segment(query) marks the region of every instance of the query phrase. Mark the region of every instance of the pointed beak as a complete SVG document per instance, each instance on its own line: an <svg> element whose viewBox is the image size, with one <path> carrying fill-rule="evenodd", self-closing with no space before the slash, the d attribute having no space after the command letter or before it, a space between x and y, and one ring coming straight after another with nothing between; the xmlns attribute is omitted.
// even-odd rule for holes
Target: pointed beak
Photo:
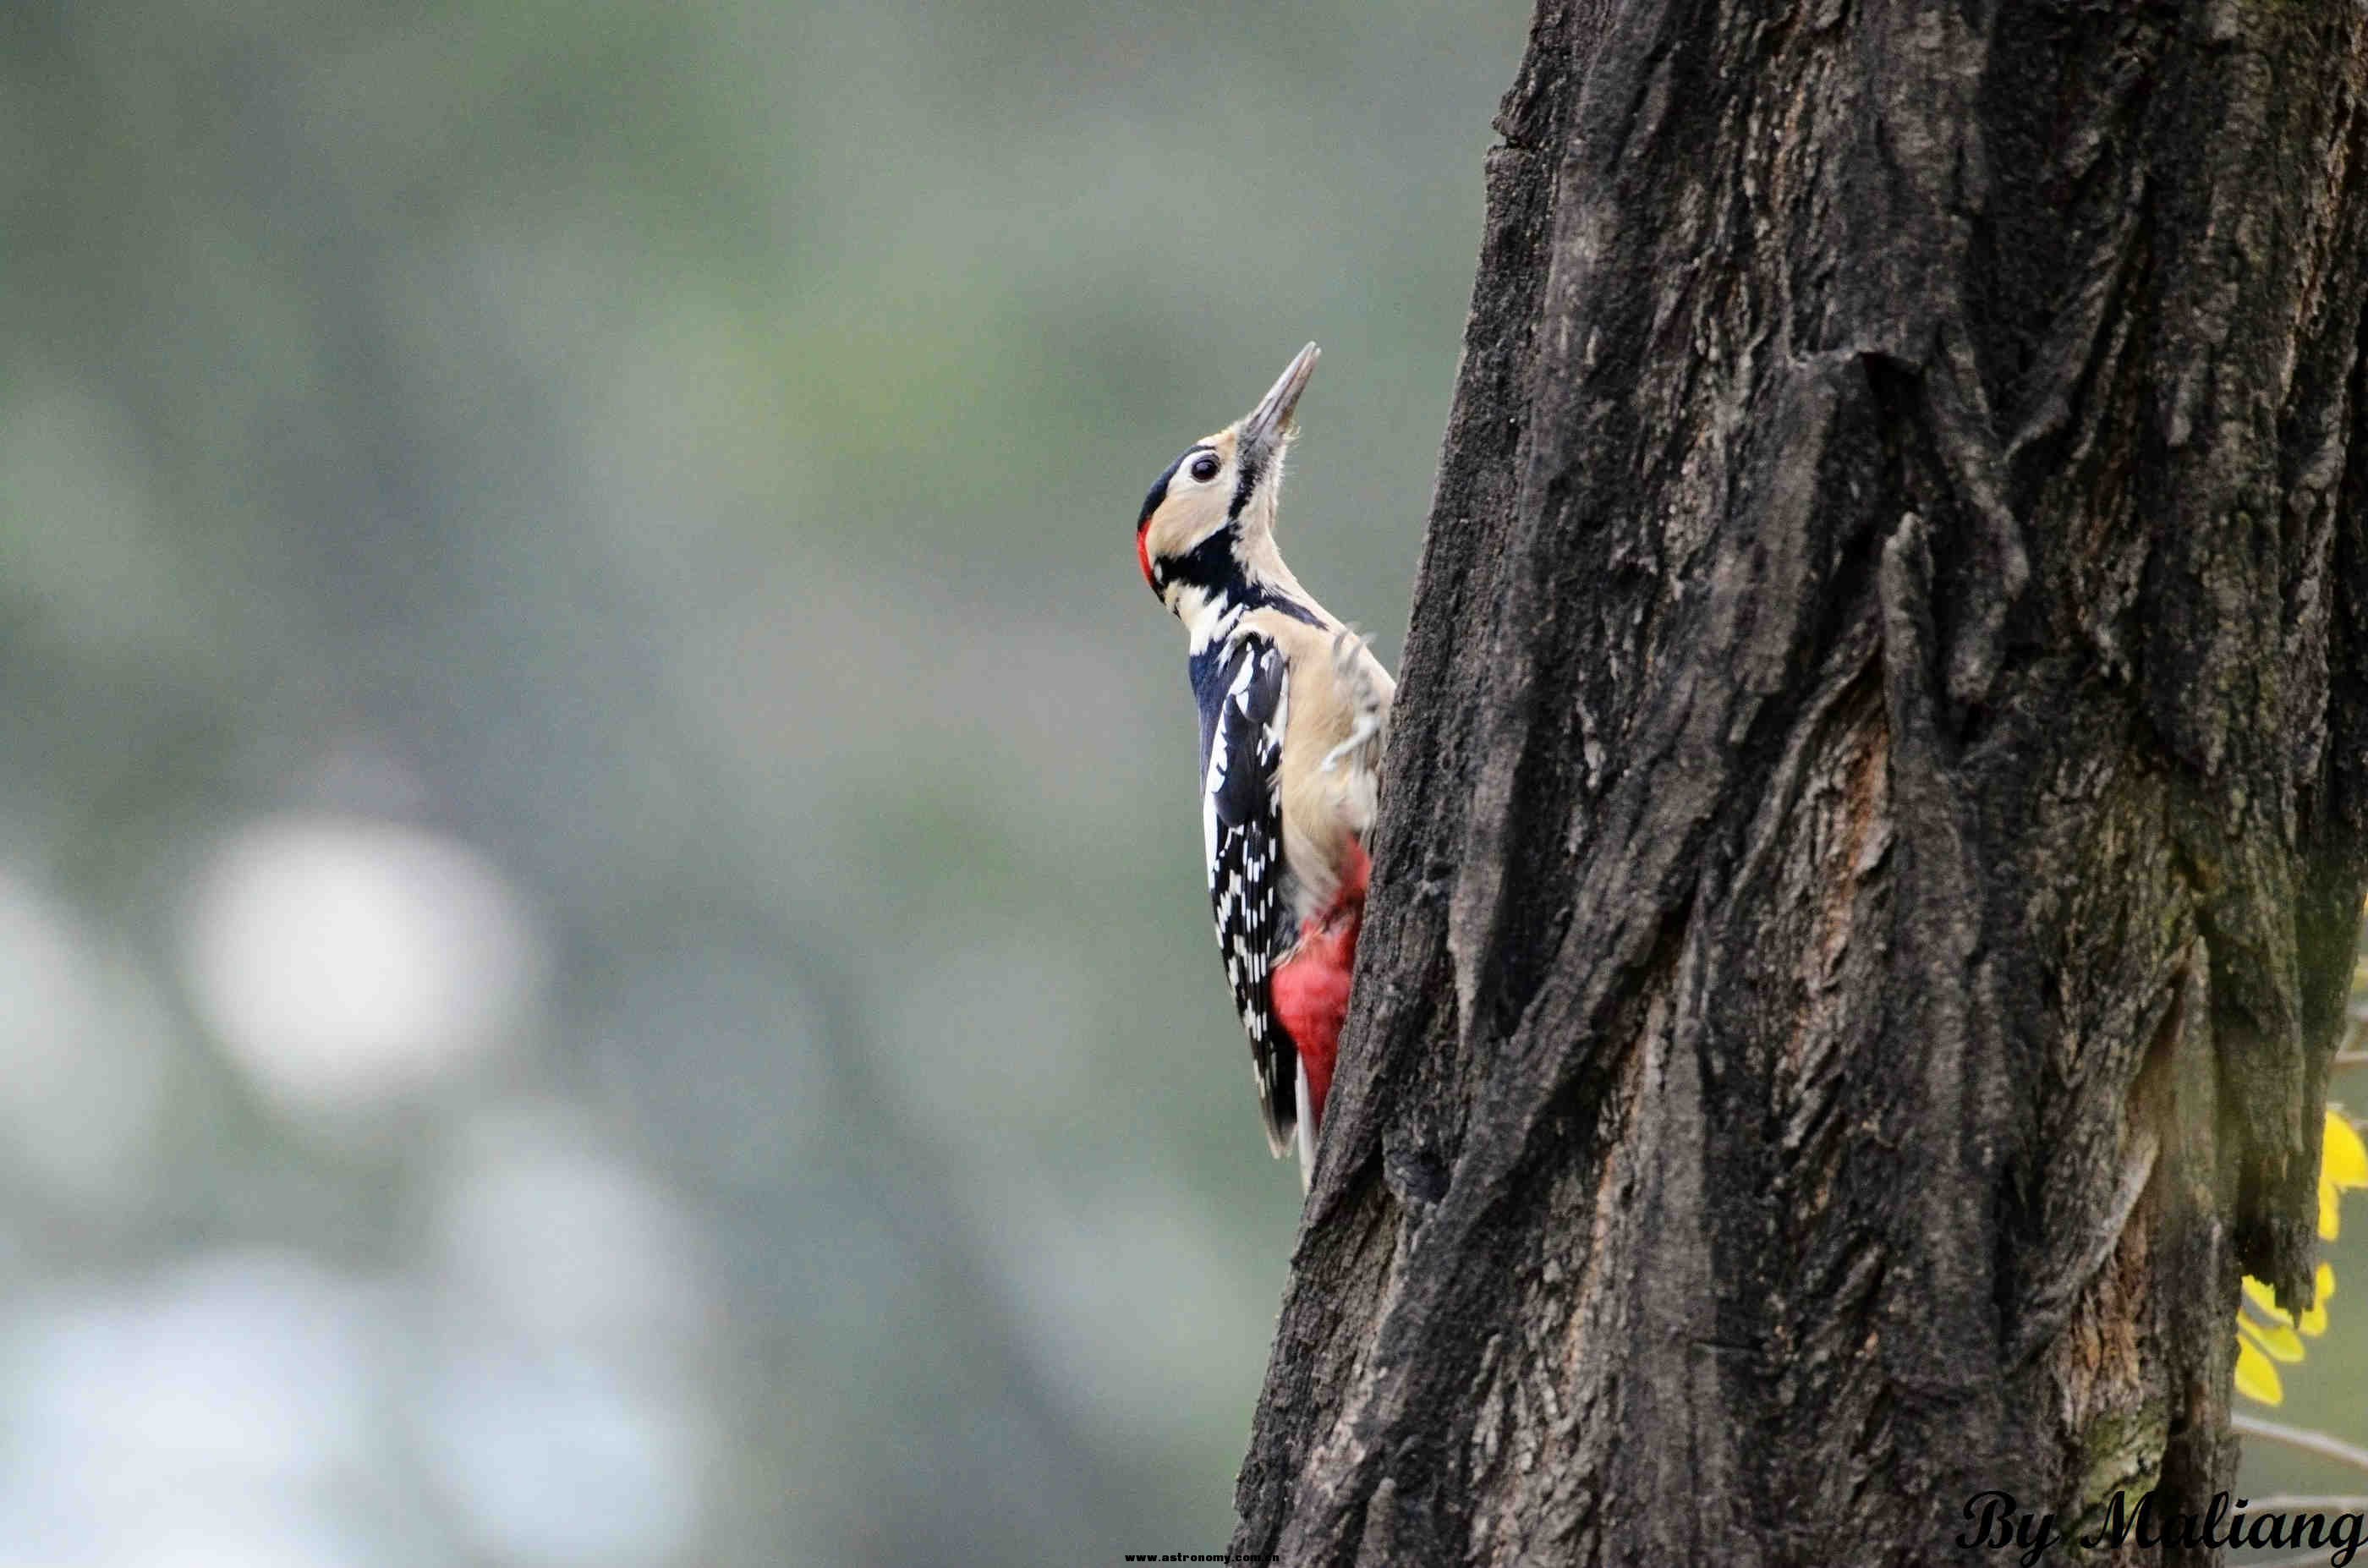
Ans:
<svg viewBox="0 0 2368 1568"><path fill-rule="evenodd" d="M1239 426L1238 439L1241 451L1252 461L1258 461L1272 451L1292 425L1295 408L1320 357L1317 346L1311 342L1299 352L1268 392Z"/></svg>

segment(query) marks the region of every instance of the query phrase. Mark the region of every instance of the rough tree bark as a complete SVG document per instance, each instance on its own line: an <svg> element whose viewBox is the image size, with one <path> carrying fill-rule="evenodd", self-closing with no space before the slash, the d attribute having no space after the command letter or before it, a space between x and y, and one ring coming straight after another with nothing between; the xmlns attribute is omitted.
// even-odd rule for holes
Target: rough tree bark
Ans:
<svg viewBox="0 0 2368 1568"><path fill-rule="evenodd" d="M2368 9L2357 1L1544 0L1488 166L1488 226L1406 657L1350 1039L1239 1495L1237 1548L1299 1563L1840 1563L1951 1561L1968 1495L1996 1486L2076 1526L2119 1486L2198 1505L2232 1474L2227 1414L2238 1269L2307 1293L2319 1117L2368 869L2368 462L2362 354L2368 267Z"/></svg>

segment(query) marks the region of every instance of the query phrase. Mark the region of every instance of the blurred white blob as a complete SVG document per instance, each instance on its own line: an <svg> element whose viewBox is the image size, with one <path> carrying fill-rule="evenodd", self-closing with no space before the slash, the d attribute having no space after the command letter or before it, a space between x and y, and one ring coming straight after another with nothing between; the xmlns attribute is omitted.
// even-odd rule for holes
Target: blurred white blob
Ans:
<svg viewBox="0 0 2368 1568"><path fill-rule="evenodd" d="M542 947L530 916L502 875L463 844L411 827L362 818L291 814L256 824L226 841L203 871L184 927L184 957L196 1006L237 1063L280 1108L308 1120L351 1123L359 1113L418 1090L514 1039L540 988Z"/></svg>
<svg viewBox="0 0 2368 1568"><path fill-rule="evenodd" d="M0 1145L8 1160L45 1185L53 1198L106 1207L128 1200L144 1183L164 1094L170 1025L143 976L128 956L109 951L66 910L0 871L0 995L9 998L0 1018Z"/></svg>
<svg viewBox="0 0 2368 1568"><path fill-rule="evenodd" d="M369 1290L299 1257L274 1254L217 1254L127 1288L70 1291L28 1302L0 1344L0 1394L9 1413L6 1466L0 1469L0 1562L132 1568L258 1568L283 1563L331 1568L380 1562L330 1523L341 1495L368 1483L381 1457L372 1454L373 1360L383 1354L378 1303Z"/></svg>
<svg viewBox="0 0 2368 1568"><path fill-rule="evenodd" d="M629 1568L678 1560L689 1542L698 1510L697 1451L689 1410L597 1361L566 1355L534 1356L492 1350L449 1358L433 1372L426 1407L437 1438L428 1460L482 1551L503 1562Z"/></svg>
<svg viewBox="0 0 2368 1568"><path fill-rule="evenodd" d="M167 1502L155 1516L124 1521L97 1558L70 1560L117 1568L393 1568L393 1561L382 1555L363 1555L359 1543L323 1522L256 1510L250 1504L229 1502L209 1506ZM42 1568L66 1568L58 1559L42 1559Z"/></svg>
<svg viewBox="0 0 2368 1568"><path fill-rule="evenodd" d="M701 1512L707 1444L695 1379L710 1311L700 1251L676 1208L576 1119L548 1113L486 1116L460 1137L436 1203L428 1259L431 1360L415 1415L426 1468L486 1558L564 1568L627 1568L682 1560Z"/></svg>
<svg viewBox="0 0 2368 1568"><path fill-rule="evenodd" d="M472 1324L541 1341L588 1343L644 1355L702 1333L706 1309L702 1260L684 1218L637 1170L609 1152L580 1118L554 1109L506 1111L477 1116L453 1142L436 1201L431 1258L443 1304Z"/></svg>

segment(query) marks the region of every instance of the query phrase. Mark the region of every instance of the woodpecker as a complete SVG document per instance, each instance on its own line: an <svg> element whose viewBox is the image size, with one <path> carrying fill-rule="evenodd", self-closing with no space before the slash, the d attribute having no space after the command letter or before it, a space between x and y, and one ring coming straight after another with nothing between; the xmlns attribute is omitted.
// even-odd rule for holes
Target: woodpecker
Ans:
<svg viewBox="0 0 2368 1568"><path fill-rule="evenodd" d="M1370 877L1365 840L1374 812L1382 744L1395 683L1361 638L1315 601L1283 562L1273 536L1286 448L1295 433L1295 409L1320 356L1309 343L1247 415L1183 451L1151 485L1137 523L1137 561L1149 587L1187 628L1190 683L1199 708L1201 805L1209 890L1220 950L1249 1045L1270 1153L1295 1148L1304 1188L1312 1176L1315 1142L1334 1069Z"/></svg>

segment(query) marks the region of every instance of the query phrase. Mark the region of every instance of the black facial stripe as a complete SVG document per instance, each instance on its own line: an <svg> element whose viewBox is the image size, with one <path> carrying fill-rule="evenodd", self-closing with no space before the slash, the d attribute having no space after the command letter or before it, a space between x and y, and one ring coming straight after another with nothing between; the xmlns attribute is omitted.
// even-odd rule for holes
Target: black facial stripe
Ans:
<svg viewBox="0 0 2368 1568"><path fill-rule="evenodd" d="M1236 487L1228 510L1228 518L1238 518L1253 494L1260 476L1260 468L1256 462L1245 460L1239 472Z"/></svg>
<svg viewBox="0 0 2368 1568"><path fill-rule="evenodd" d="M1228 603L1241 604L1251 608L1270 608L1309 625L1322 625L1315 614L1298 601L1249 580L1234 552L1237 526L1230 524L1214 531L1187 552L1162 563L1162 583L1174 582L1201 588Z"/></svg>
<svg viewBox="0 0 2368 1568"><path fill-rule="evenodd" d="M1187 449L1169 464L1158 477L1146 495L1138 521L1138 531L1149 521L1165 499L1173 477L1185 463L1198 454L1214 450L1205 444L1198 444Z"/></svg>
<svg viewBox="0 0 2368 1568"><path fill-rule="evenodd" d="M1219 588L1242 576L1232 550L1233 528L1230 525L1217 529L1184 554L1169 559L1164 575L1169 580L1208 589Z"/></svg>

